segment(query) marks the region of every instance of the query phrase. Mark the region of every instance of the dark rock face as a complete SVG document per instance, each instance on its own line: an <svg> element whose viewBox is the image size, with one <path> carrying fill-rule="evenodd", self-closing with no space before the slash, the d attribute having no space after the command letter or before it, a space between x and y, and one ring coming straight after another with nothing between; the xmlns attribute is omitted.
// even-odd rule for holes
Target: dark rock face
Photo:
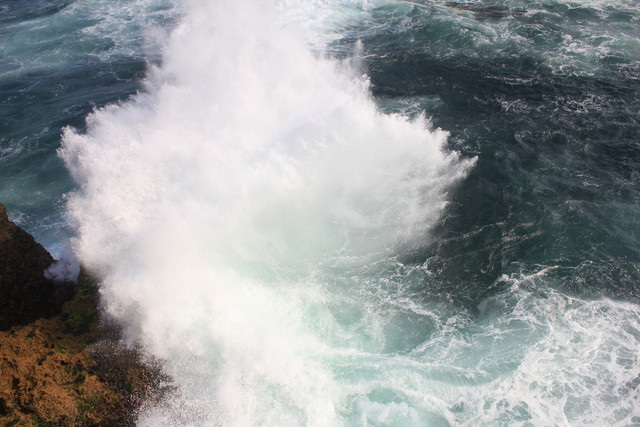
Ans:
<svg viewBox="0 0 640 427"><path fill-rule="evenodd" d="M44 272L54 261L52 257L33 237L9 220L4 206L0 203L0 330L6 330L16 325L26 324L38 318L51 316L59 312L62 302L71 296L72 289L69 285L57 284L45 278Z"/></svg>

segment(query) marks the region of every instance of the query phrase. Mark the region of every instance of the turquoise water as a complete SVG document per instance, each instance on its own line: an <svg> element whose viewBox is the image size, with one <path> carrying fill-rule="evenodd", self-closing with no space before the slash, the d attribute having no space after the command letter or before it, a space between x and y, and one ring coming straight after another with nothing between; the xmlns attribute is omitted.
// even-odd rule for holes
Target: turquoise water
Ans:
<svg viewBox="0 0 640 427"><path fill-rule="evenodd" d="M319 1L233 2L86 1L7 3L0 10L0 198L13 218L55 254L62 254L69 238L77 258L101 278L106 314L123 323L128 340L162 360L177 389L163 404L144 408L139 425L640 425L640 351L638 169L640 162L640 8L633 1Z"/></svg>

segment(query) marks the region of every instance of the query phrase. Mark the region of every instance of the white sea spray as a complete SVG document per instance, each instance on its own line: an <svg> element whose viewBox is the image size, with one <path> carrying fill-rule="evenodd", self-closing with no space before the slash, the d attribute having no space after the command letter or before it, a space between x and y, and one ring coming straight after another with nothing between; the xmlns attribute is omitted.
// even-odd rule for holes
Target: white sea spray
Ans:
<svg viewBox="0 0 640 427"><path fill-rule="evenodd" d="M124 103L96 110L88 119L87 133L66 129L61 154L80 188L67 199L78 233L74 248L81 261L99 276L106 311L125 325L128 339L162 360L178 389L167 401L140 414L140 425L467 425L630 424L638 421L638 360L640 340L637 305L604 299L586 300L554 290L555 266L499 277L492 286L499 290L469 311L450 299L433 297L423 289L431 274L427 265L404 263L402 255L430 242L429 231L443 213L453 185L466 175L474 163L445 150L447 133L427 128L423 116L415 120L379 113L370 95L365 70L349 68L358 61L337 62L317 53L322 42L306 30L322 27L318 21L305 21L315 7L331 8L331 2L280 2L277 8L245 0L231 3L191 1L165 47L162 64L149 70L145 92Z"/></svg>
<svg viewBox="0 0 640 427"><path fill-rule="evenodd" d="M447 191L473 163L443 149L446 132L428 129L423 118L415 120L379 113L368 92L368 79L347 65L311 53L294 28L284 26L272 7L242 1L233 4L192 2L167 44L162 65L149 71L146 92L125 103L98 109L88 118L86 135L67 128L60 153L80 188L68 197L68 206L79 233L74 245L81 262L100 277L106 311L125 325L128 339L141 343L146 351L162 359L179 389L168 406L148 411L141 422L249 425L333 425L339 420L340 386L322 358L339 327L324 303L332 290L321 277L338 265L344 271L389 258L398 250L423 245L447 201Z"/></svg>

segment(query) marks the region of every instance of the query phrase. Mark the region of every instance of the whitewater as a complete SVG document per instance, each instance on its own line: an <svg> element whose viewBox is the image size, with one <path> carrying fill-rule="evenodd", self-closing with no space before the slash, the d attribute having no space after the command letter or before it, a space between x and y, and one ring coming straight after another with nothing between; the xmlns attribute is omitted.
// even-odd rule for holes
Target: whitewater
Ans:
<svg viewBox="0 0 640 427"><path fill-rule="evenodd" d="M33 233L60 258L68 245L79 262L99 280L104 316L122 326L125 343L162 362L172 390L161 402L142 404L137 425L258 426L640 425L640 270L637 168L640 164L637 79L640 74L640 9L630 1L440 1L150 1L91 2L76 0L31 16L0 18L0 28L12 41L0 48L0 92L11 112L0 128L0 192L15 220ZM50 97L30 79L81 82ZM51 34L59 36L55 53L34 56L25 47L37 39L48 53ZM17 111L39 111L29 127Z"/></svg>
<svg viewBox="0 0 640 427"><path fill-rule="evenodd" d="M442 151L443 131L428 132L425 121L379 114L367 91L367 78L346 65L314 56L298 35L285 32L274 10L246 2L192 5L170 39L162 66L149 73L147 92L128 102L96 111L88 120L88 133L65 132L61 153L81 189L69 199L69 209L78 225L77 255L83 264L102 279L106 312L127 325L127 338L162 360L179 389L168 405L146 413L141 424L176 423L251 425L299 424L332 425L339 421L341 405L353 405L333 370L356 356L405 350L393 330L395 317L415 316L418 324L432 315L419 307L400 308L399 313L367 313L366 300L356 295L378 286L396 256L424 242L429 225L435 221L445 203L446 190L470 164Z"/></svg>

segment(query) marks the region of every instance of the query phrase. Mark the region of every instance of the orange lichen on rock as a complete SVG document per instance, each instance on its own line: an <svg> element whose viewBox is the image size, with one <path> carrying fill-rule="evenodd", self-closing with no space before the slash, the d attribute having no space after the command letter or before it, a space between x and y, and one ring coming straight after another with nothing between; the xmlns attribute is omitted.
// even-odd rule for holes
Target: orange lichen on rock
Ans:
<svg viewBox="0 0 640 427"><path fill-rule="evenodd" d="M72 337L62 335L56 320L43 319L26 326L0 333L0 416L0 424L20 421L30 424L35 421L59 425L83 425L96 423L95 414L100 409L118 400L118 396L99 380L95 371L95 365L89 353Z"/></svg>
<svg viewBox="0 0 640 427"><path fill-rule="evenodd" d="M108 326L100 322L98 283L82 271L76 284L64 284L54 283L45 278L43 272L52 261L51 257L32 237L8 220L4 207L0 203L0 426L7 427L19 425L58 426L121 426L135 424L137 409L145 402L158 401L169 389L168 382L157 362L143 361L137 349L124 346L119 339L119 330L114 325Z"/></svg>
<svg viewBox="0 0 640 427"><path fill-rule="evenodd" d="M58 315L49 319L41 319L24 326L16 326L9 330L0 333L0 426L26 425L93 426L134 425L137 409L145 402L158 401L170 388L158 362L143 361L137 349L124 346L118 338L118 328L98 324L98 295L95 283L83 271L79 278L74 298L66 303Z"/></svg>

